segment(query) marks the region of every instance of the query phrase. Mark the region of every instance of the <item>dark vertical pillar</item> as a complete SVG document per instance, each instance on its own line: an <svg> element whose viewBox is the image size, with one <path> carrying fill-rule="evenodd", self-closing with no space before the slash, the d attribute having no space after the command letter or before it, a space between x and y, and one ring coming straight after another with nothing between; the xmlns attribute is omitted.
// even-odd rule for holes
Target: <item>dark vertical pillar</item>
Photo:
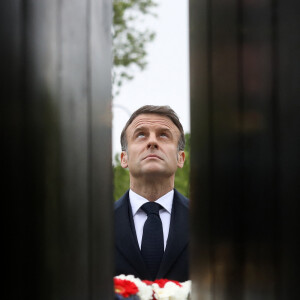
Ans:
<svg viewBox="0 0 300 300"><path fill-rule="evenodd" d="M192 255L191 274L193 282L193 299L297 299L296 285L299 245L296 229L299 188L299 105L298 100L300 91L297 83L300 67L298 56L300 45L298 30L300 21L296 14L300 6L297 1L266 0L262 1L246 1L242 0L226 1L213 0L201 1L191 0L190 4L191 132L191 179Z"/></svg>
<svg viewBox="0 0 300 300"><path fill-rule="evenodd" d="M27 1L1 1L1 46L3 67L1 73L3 108L1 112L1 130L5 153L5 201L9 209L9 217L6 224L10 232L7 243L9 250L9 299L111 299L113 294L112 285L113 268L112 223L111 118L111 2L107 0L96 1L92 0L55 0Z"/></svg>
<svg viewBox="0 0 300 300"><path fill-rule="evenodd" d="M111 13L112 7L112 1L105 1L91 0L89 8L90 14L89 26L90 30L89 46L90 50L89 55L89 74L90 82L89 86L90 100L90 158L89 163L90 175L89 179L90 185L90 197L91 201L89 210L90 226L90 280L91 300L108 299L113 299L112 294L112 282L114 265L112 260L114 255L112 227L113 221L112 200L113 202L112 184L113 176L112 172L111 145L112 124L111 101L111 65L112 61L111 54L111 27L112 17Z"/></svg>
<svg viewBox="0 0 300 300"><path fill-rule="evenodd" d="M281 219L280 229L282 233L280 249L281 253L280 268L281 272L280 291L280 295L282 299L295 299L299 297L300 290L299 285L299 268L300 264L299 253L299 224L300 166L299 154L300 152L300 102L298 101L300 92L299 82L300 74L300 62L298 53L300 52L300 41L299 32L300 24L299 16L300 4L296 1L289 0L277 2L277 33L276 37L277 45L276 54L278 58L278 69L275 83L277 87L278 95L278 133L279 137L278 148L278 178L280 207L279 208L279 215Z"/></svg>

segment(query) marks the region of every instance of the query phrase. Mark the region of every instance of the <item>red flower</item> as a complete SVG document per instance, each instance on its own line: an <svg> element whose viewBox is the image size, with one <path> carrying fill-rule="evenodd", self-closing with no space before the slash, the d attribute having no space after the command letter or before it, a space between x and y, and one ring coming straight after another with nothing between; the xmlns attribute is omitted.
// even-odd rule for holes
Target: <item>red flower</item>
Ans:
<svg viewBox="0 0 300 300"><path fill-rule="evenodd" d="M154 283L158 284L160 288L163 288L167 282L172 282L181 287L182 286L178 281L165 279L157 279L159 280L155 280Z"/></svg>
<svg viewBox="0 0 300 300"><path fill-rule="evenodd" d="M142 282L143 282L147 285L151 285L154 283L152 281L146 280L142 280Z"/></svg>
<svg viewBox="0 0 300 300"><path fill-rule="evenodd" d="M136 295L138 291L138 289L136 285L131 281L123 279L114 278L114 285L115 293L119 294L124 297L126 298L132 295Z"/></svg>

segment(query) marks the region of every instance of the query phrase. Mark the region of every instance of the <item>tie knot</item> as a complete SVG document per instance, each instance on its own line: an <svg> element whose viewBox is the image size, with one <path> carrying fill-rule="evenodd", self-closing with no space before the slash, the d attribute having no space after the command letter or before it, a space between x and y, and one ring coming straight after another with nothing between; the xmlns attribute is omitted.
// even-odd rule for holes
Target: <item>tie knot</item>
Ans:
<svg viewBox="0 0 300 300"><path fill-rule="evenodd" d="M148 216L150 214L154 214L159 215L159 210L162 208L160 204L153 202L150 202L143 204L141 208L142 208L142 209L147 215Z"/></svg>

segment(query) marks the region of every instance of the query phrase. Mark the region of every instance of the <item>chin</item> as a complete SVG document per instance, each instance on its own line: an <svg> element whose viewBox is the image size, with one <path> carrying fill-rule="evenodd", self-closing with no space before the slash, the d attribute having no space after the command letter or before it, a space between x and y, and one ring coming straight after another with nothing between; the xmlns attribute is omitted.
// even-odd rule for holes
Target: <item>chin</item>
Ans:
<svg viewBox="0 0 300 300"><path fill-rule="evenodd" d="M152 176L163 177L168 177L170 176L170 172L168 172L165 170L164 170L157 168L148 168L150 169L143 170L142 174L145 176L150 176L154 177Z"/></svg>
<svg viewBox="0 0 300 300"><path fill-rule="evenodd" d="M163 170L152 168L154 169L151 169L143 170L143 173L146 174L160 174L162 173L163 175L164 171Z"/></svg>

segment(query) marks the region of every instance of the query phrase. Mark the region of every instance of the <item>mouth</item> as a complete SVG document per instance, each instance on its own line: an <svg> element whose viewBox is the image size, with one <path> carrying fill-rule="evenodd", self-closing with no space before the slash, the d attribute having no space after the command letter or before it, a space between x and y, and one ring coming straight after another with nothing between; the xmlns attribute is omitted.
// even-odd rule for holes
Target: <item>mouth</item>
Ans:
<svg viewBox="0 0 300 300"><path fill-rule="evenodd" d="M150 159L158 159L162 160L162 158L157 155L153 154L149 154L151 155L147 155L143 160Z"/></svg>

